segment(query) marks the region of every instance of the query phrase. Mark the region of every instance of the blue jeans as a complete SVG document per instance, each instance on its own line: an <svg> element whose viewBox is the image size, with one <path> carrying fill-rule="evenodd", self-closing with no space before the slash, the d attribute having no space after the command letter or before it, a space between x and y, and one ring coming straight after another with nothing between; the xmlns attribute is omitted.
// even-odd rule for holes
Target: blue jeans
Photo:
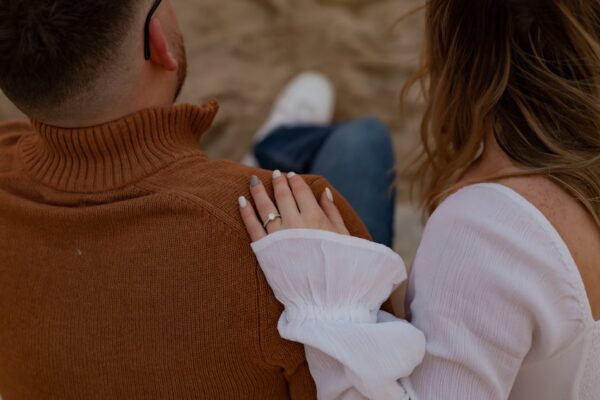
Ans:
<svg viewBox="0 0 600 400"><path fill-rule="evenodd" d="M325 177L347 200L364 222L375 241L390 247L392 246L395 203L395 193L393 186L395 179L394 167L395 162L390 134L386 126L376 119L366 118L332 126L309 126L283 127L274 131L255 147L254 153L262 168L287 172L292 171L303 174L313 174Z"/></svg>

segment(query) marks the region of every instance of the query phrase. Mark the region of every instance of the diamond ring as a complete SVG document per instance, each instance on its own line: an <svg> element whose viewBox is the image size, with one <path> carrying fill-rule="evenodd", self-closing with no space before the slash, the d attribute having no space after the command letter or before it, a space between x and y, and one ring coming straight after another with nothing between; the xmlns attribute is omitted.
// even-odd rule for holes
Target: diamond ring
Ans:
<svg viewBox="0 0 600 400"><path fill-rule="evenodd" d="M278 213L269 213L266 220L263 225L263 227L266 229L268 225L278 219L280 219L283 217Z"/></svg>

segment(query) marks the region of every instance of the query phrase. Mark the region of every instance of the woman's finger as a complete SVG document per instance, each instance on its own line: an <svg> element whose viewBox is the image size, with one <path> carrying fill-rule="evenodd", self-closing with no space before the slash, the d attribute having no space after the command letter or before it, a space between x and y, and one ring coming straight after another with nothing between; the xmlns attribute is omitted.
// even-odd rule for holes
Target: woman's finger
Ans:
<svg viewBox="0 0 600 400"><path fill-rule="evenodd" d="M301 213L321 212L320 208L316 198L312 190L302 177L292 172L288 174L288 180L293 194L299 209Z"/></svg>
<svg viewBox="0 0 600 400"><path fill-rule="evenodd" d="M270 216L279 215L279 211L272 201L260 179L256 176L252 176L250 183L250 190L262 224L265 224L270 218ZM270 233L276 232L281 229L282 222L281 218L276 218L268 223L266 227L267 232Z"/></svg>
<svg viewBox="0 0 600 400"><path fill-rule="evenodd" d="M298 207L289 185L287 178L277 169L273 174L273 182L275 198L279 211L282 216L284 221L289 222L293 222L298 217L299 213Z"/></svg>
<svg viewBox="0 0 600 400"><path fill-rule="evenodd" d="M265 237L266 237L267 233L262 224L258 218L256 213L253 207L249 203L247 199L243 196L239 198L239 203L242 219L253 243Z"/></svg>
<svg viewBox="0 0 600 400"><path fill-rule="evenodd" d="M349 235L349 232L346 226L342 216L338 208L335 204L335 201L333 193L330 188L326 188L321 197L320 204L324 212L329 219L333 225L337 233L345 235Z"/></svg>

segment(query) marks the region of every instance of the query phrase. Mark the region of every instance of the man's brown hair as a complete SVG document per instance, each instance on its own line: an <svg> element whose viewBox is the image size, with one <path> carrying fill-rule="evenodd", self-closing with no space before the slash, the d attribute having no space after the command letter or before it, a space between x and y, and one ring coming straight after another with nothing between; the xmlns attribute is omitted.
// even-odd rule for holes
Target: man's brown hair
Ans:
<svg viewBox="0 0 600 400"><path fill-rule="evenodd" d="M58 107L73 96L78 96L93 84L111 58L119 54L116 50L126 35L129 22L133 16L133 7L137 0L0 0L0 89L18 106L25 111L46 111Z"/></svg>

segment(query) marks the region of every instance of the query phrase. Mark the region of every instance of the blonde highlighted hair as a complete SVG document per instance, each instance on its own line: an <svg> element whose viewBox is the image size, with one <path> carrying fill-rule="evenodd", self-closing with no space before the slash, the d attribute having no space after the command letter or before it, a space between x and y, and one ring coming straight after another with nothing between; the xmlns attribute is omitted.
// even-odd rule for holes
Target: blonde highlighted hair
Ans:
<svg viewBox="0 0 600 400"><path fill-rule="evenodd" d="M525 174L539 174L551 178L581 202L600 225L600 0L428 0L426 7L426 46L422 68L405 89L417 82L422 82L427 105L421 128L422 152L417 162L415 181L420 189L422 204L427 212L432 212L454 187L462 175L478 158L488 132L492 132L503 151L522 168Z"/></svg>

